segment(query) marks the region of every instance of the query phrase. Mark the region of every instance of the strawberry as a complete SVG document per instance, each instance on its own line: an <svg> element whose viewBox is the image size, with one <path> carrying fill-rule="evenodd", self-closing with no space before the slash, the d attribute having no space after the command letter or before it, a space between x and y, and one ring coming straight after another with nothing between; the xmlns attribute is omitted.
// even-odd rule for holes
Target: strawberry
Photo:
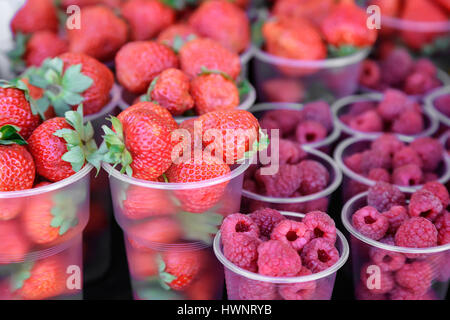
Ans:
<svg viewBox="0 0 450 320"><path fill-rule="evenodd" d="M11 125L7 125L0 127L0 192L24 190L32 188L34 182L36 169L35 164L31 155L24 146L27 142L18 134L19 128ZM5 217L9 217L17 215L16 209L11 212L7 212L3 212L1 215ZM14 209L14 206L9 208Z"/></svg>
<svg viewBox="0 0 450 320"><path fill-rule="evenodd" d="M396 17L398 16L401 8L401 1L399 0L371 0L368 5L377 5L380 9L381 13L383 16Z"/></svg>
<svg viewBox="0 0 450 320"><path fill-rule="evenodd" d="M195 31L190 25L182 23L174 24L170 26L165 29L158 35L157 40L159 43L163 44L172 48L177 52L178 52L184 42L194 39L198 36Z"/></svg>
<svg viewBox="0 0 450 320"><path fill-rule="evenodd" d="M31 33L46 30L57 32L59 24L57 14L57 9L53 4L53 0L26 0L25 4L16 14L11 22L11 27L14 33L20 32L25 33Z"/></svg>
<svg viewBox="0 0 450 320"><path fill-rule="evenodd" d="M181 68L191 79L195 78L201 72L203 67L208 69L221 71L229 75L231 78L236 79L240 75L241 69L240 60L238 55L230 51L214 40L202 38L197 38L187 42L181 48L179 53Z"/></svg>
<svg viewBox="0 0 450 320"><path fill-rule="evenodd" d="M12 263L16 262L20 262L25 256L27 254L30 247L30 243L24 235L17 221L0 221L0 254L1 258L0 265Z"/></svg>
<svg viewBox="0 0 450 320"><path fill-rule="evenodd" d="M144 280L149 277L156 276L158 273L158 267L156 259L156 253L152 251L147 252L139 250L137 250L130 246L127 251L128 264L130 273L133 278L140 280Z"/></svg>
<svg viewBox="0 0 450 320"><path fill-rule="evenodd" d="M189 23L199 35L218 41L225 47L234 52L239 53L245 50L249 46L250 40L250 24L247 16L244 10L240 8L236 5L227 1L213 0L202 3L189 18Z"/></svg>
<svg viewBox="0 0 450 320"><path fill-rule="evenodd" d="M131 39L134 41L149 40L158 35L160 31L174 23L175 19L175 11L171 8L165 5L158 0L129 0L122 5L121 10L121 14L127 21L131 30Z"/></svg>
<svg viewBox="0 0 450 320"><path fill-rule="evenodd" d="M76 53L83 53L99 60L103 61L113 59L117 51L126 43L128 36L128 26L124 21L115 15L113 10L105 6L93 6L84 8L81 12L82 27L67 29L70 51Z"/></svg>
<svg viewBox="0 0 450 320"><path fill-rule="evenodd" d="M167 68L178 68L178 58L172 50L166 46L153 41L137 42L131 42L122 47L117 54L115 60L117 78L121 85L129 91L138 94L145 92L154 78Z"/></svg>
<svg viewBox="0 0 450 320"><path fill-rule="evenodd" d="M168 217L162 217L160 218L155 218L141 222L141 223L130 226L128 230L130 244L135 248L140 249L149 245L152 243L174 243L181 237L182 233L181 226L175 219Z"/></svg>
<svg viewBox="0 0 450 320"><path fill-rule="evenodd" d="M178 128L178 124L176 122L173 117L167 109L162 107L158 104L154 102L141 101L129 107L123 111L119 114L118 119L123 123L129 123L137 115L136 111L142 110L144 109L155 114L159 117L162 118L166 126L168 126L169 130L174 130Z"/></svg>
<svg viewBox="0 0 450 320"><path fill-rule="evenodd" d="M61 5L64 9L71 5L76 5L80 7L80 8L97 5L102 4L107 6L111 8L119 8L121 4L124 0L61 0Z"/></svg>
<svg viewBox="0 0 450 320"><path fill-rule="evenodd" d="M367 28L366 22L368 17L364 10L356 5L353 0L346 0L340 2L330 13L321 24L321 30L326 42L330 45L342 50L350 48L358 48L370 46L375 43L377 36L377 30Z"/></svg>
<svg viewBox="0 0 450 320"><path fill-rule="evenodd" d="M449 13L450 11L450 1L448 0L434 0L435 3L439 5Z"/></svg>
<svg viewBox="0 0 450 320"><path fill-rule="evenodd" d="M444 11L443 11L431 1L427 0L417 0L413 1L405 1L404 7L400 19L416 22L431 22L435 23L440 22L447 22L448 18ZM425 32L409 31L405 29L401 31L401 39L410 47L417 50L433 42L435 38L441 35L440 33L430 32Z"/></svg>
<svg viewBox="0 0 450 320"><path fill-rule="evenodd" d="M170 250L163 253L162 259L158 259L159 276L165 285L169 288L178 291L186 289L195 279L201 270L201 267L203 258L200 251L180 251Z"/></svg>
<svg viewBox="0 0 450 320"><path fill-rule="evenodd" d="M170 166L172 162L172 150L176 144L171 138L171 133L177 124L169 125L166 119L162 117L155 112L154 104L149 102L142 102L142 103L132 106L120 114L118 118L110 117L114 131L106 126L103 126L105 140L108 151L104 156L103 161L116 165L121 164L122 168L121 173L125 172L130 176L140 179L148 180L152 181L162 175ZM167 114L167 110L162 108Z"/></svg>
<svg viewBox="0 0 450 320"><path fill-rule="evenodd" d="M51 104L58 116L64 116L65 112L71 109L75 109L82 102L87 116L98 112L110 101L109 93L114 83L114 77L112 73L106 66L95 59L84 54L78 53L65 53L56 58L45 60L40 68L29 71L30 84L39 88L44 89L44 94L43 98L38 100L40 107L46 109ZM52 75L50 78L48 74Z"/></svg>
<svg viewBox="0 0 450 320"><path fill-rule="evenodd" d="M219 278L215 271L211 270L208 270L195 280L187 289L187 295L189 300L213 300L220 299L222 292L223 287L222 281L224 280Z"/></svg>
<svg viewBox="0 0 450 320"><path fill-rule="evenodd" d="M319 1L315 0L277 0L274 5L272 10L272 14L278 17L285 17L291 19L310 19L314 24L319 25L334 6L334 0L323 0Z"/></svg>
<svg viewBox="0 0 450 320"><path fill-rule="evenodd" d="M100 156L97 152L97 147L94 138L94 131L91 123L83 125L83 111L81 105L77 111L68 111L65 118L57 117L43 122L33 133L28 140L30 152L35 160L37 172L43 177L50 181L55 182L65 179L79 171L88 162L94 166L98 171L100 168Z"/></svg>
<svg viewBox="0 0 450 320"><path fill-rule="evenodd" d="M195 109L197 114L201 115L210 112L220 110L234 109L238 107L240 101L239 96L239 91L233 79L227 75L221 72L216 72L213 70L204 69L199 75L192 80L190 92L195 102Z"/></svg>

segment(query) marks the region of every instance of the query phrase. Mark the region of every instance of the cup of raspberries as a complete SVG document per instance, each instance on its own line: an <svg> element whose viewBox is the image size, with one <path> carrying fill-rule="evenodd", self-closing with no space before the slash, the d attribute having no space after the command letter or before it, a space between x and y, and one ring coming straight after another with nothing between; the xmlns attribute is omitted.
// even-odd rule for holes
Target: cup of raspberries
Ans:
<svg viewBox="0 0 450 320"><path fill-rule="evenodd" d="M442 184L436 181L425 183L421 189L411 192L403 192L395 186L379 181L366 192L357 195L347 202L342 211L342 220L345 227L351 234L351 244L356 298L362 300L438 300L445 299L450 277L450 215L448 211L449 197L448 189Z"/></svg>
<svg viewBox="0 0 450 320"><path fill-rule="evenodd" d="M433 112L440 123L439 131L443 132L450 129L450 86L446 86L434 91L425 97L425 106L432 112Z"/></svg>
<svg viewBox="0 0 450 320"><path fill-rule="evenodd" d="M336 273L346 262L349 252L348 243L340 231L336 229L334 222L324 211L312 211L306 214L302 214L291 212L281 212L268 208L262 208L247 215L236 213L228 216L224 221L214 241L214 251L217 258L224 266L226 285L229 300L327 300L331 299Z"/></svg>
<svg viewBox="0 0 450 320"><path fill-rule="evenodd" d="M431 136L438 130L439 123L434 114L426 108L422 108L419 103L413 100L404 93L395 89L387 89L383 94L377 93L357 95L346 97L336 101L332 106L333 111L344 136L356 136L375 137L383 133L392 133L406 140L410 141L420 137Z"/></svg>

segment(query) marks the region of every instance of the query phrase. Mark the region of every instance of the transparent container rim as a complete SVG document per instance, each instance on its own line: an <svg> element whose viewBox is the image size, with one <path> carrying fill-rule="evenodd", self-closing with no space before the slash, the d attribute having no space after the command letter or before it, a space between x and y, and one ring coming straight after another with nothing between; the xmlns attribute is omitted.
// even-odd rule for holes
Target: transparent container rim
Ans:
<svg viewBox="0 0 450 320"><path fill-rule="evenodd" d="M254 53L253 48L254 47L250 44L245 51L242 52L239 56L241 64L241 66L243 66L247 64L251 59L252 58Z"/></svg>
<svg viewBox="0 0 450 320"><path fill-rule="evenodd" d="M367 186L373 186L376 182L365 177L353 171L345 165L342 156L346 149L353 144L363 141L368 141L372 142L375 138L363 137L352 137L344 140L338 145L334 153L334 158L337 164L345 175L351 179L352 179ZM450 156L444 153L443 161L445 166L445 170L443 174L437 181L444 184L450 179ZM424 185L408 186L410 187L395 185L403 192L413 192L418 189L419 189Z"/></svg>
<svg viewBox="0 0 450 320"><path fill-rule="evenodd" d="M333 58L318 60L304 60L292 59L275 56L263 51L257 46L253 44L253 50L255 58L264 62L271 64L293 67L318 68L336 68L343 67L357 63L365 59L371 51L372 47L367 47L360 50L348 56L343 57Z"/></svg>
<svg viewBox="0 0 450 320"><path fill-rule="evenodd" d="M450 250L450 243L444 245L426 248L414 248L402 247L385 244L375 240L369 238L365 236L360 233L355 229L350 221L350 208L354 203L362 198L367 197L368 192L364 192L356 195L346 202L342 210L341 215L341 219L344 226L347 230L352 235L361 241L374 247L381 249L390 251L403 253L424 254L429 254L441 252L445 251Z"/></svg>
<svg viewBox="0 0 450 320"><path fill-rule="evenodd" d="M269 103L259 103L252 106L248 111L253 113L254 112L267 111L280 109L299 110L303 110L304 104L297 103L281 102L271 102ZM318 149L329 145L336 141L340 135L340 130L339 126L335 125L336 123L335 115L331 112L333 120L333 130L328 134L326 138L320 141L313 143L303 144L302 146Z"/></svg>
<svg viewBox="0 0 450 320"><path fill-rule="evenodd" d="M339 119L339 114L340 110L350 104L361 101L379 101L383 99L384 94L380 93L365 93L367 94L354 95L348 96L340 99L334 102L331 107L332 112L333 112L338 125L342 131L349 135L354 136L358 136L371 138L375 138L381 135L389 132L366 132L358 131L348 126ZM403 141L407 142L411 142L416 139L420 137L424 137L431 136L438 130L439 126L439 122L435 115L426 108L423 108L423 116L427 117L430 123L429 127L420 133L415 135L406 135L402 134L394 133L397 137Z"/></svg>
<svg viewBox="0 0 450 320"><path fill-rule="evenodd" d="M171 250L180 251L189 251L200 250L211 247L211 244L201 241L195 241L183 243L161 243L150 241L142 241L137 237L132 236L131 234L124 229L122 229L126 237L130 238L139 243L139 245L143 246L149 249L156 251L167 251Z"/></svg>
<svg viewBox="0 0 450 320"><path fill-rule="evenodd" d="M247 80L250 90L244 97L237 108L236 109L242 110L246 110L250 108L255 102L256 100L256 90L253 85L249 82ZM122 100L122 95L124 91L124 88L120 86L119 89L119 98L117 103L120 109L124 110L131 106L123 99ZM175 118L174 116L175 121L180 124L182 121L198 118L198 116L182 117L184 116L176 116Z"/></svg>
<svg viewBox="0 0 450 320"><path fill-rule="evenodd" d="M443 95L450 94L450 85L449 85L442 87L433 91L424 98L425 106L425 108L435 115L436 118L445 125L450 127L450 117L449 117L441 112L436 108L435 109L434 102L435 100Z"/></svg>
<svg viewBox="0 0 450 320"><path fill-rule="evenodd" d="M85 116L84 119L85 122L92 121L94 121L102 117L104 117L108 115L113 111L115 107L117 107L121 98L121 87L116 83L114 83L110 93L111 98L108 104L100 110L100 112L93 114Z"/></svg>
<svg viewBox="0 0 450 320"><path fill-rule="evenodd" d="M439 138L439 140L444 147L445 149L447 141L450 139L450 129L448 130L442 134ZM447 156L449 156L450 157L449 153L447 151Z"/></svg>
<svg viewBox="0 0 450 320"><path fill-rule="evenodd" d="M281 204L302 203L307 202L331 195L340 185L343 177L338 165L334 162L332 158L322 152L310 147L302 146L303 149L308 153L310 153L318 157L325 162L326 162L333 168L334 174L334 180L326 188L319 192L305 196L288 198L274 197L265 196L254 193L244 189L242 189L242 195L247 198L260 201Z"/></svg>
<svg viewBox="0 0 450 320"><path fill-rule="evenodd" d="M349 256L349 245L344 235L338 230L336 230L338 238L342 245L342 248L339 259L334 265L327 269L320 272L305 276L293 277L273 277L257 274L238 267L227 259L222 252L221 247L221 234L219 230L214 238L213 247L214 251L217 258L224 266L226 268L241 276L254 280L275 283L301 283L321 279L336 273L346 262ZM281 211L282 214L291 217L303 218L306 215L298 213Z"/></svg>
<svg viewBox="0 0 450 320"><path fill-rule="evenodd" d="M450 22L446 21L447 22L435 22L437 21L429 22L425 22L406 20L399 18L386 16L382 15L381 18L381 24L386 26L392 28L403 30L413 31L420 32L446 32L450 31Z"/></svg>
<svg viewBox="0 0 450 320"><path fill-rule="evenodd" d="M121 181L133 185L148 188L166 190L185 190L202 188L211 186L232 180L242 174L249 167L253 160L254 159L247 159L246 161L240 164L235 168L228 174L215 178L203 181L198 182L184 183L176 183L156 182L150 181L134 178L122 173L113 167L108 163L103 162L102 165L103 169L108 173L110 177L112 176Z"/></svg>

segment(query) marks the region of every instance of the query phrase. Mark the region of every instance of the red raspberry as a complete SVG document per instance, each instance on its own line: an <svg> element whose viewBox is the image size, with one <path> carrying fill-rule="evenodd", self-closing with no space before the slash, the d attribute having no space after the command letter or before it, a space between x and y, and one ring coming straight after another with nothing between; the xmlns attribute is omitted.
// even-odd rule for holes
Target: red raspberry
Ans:
<svg viewBox="0 0 450 320"><path fill-rule="evenodd" d="M419 185L423 179L423 175L422 171L418 165L412 164L408 164L397 168L393 170L392 177L392 183L396 185L403 186L412 186Z"/></svg>
<svg viewBox="0 0 450 320"><path fill-rule="evenodd" d="M359 82L364 86L371 88L377 87L381 80L381 71L379 66L376 61L370 60L371 59L366 59L362 64L362 68L359 79Z"/></svg>
<svg viewBox="0 0 450 320"><path fill-rule="evenodd" d="M428 171L432 171L436 170L439 164L443 158L443 147L438 140L428 137L421 137L423 138L418 138L411 143L410 145L419 155L423 162L423 170Z"/></svg>
<svg viewBox="0 0 450 320"><path fill-rule="evenodd" d="M392 156L397 151L401 149L404 145L404 143L397 138L394 134L384 134L382 135L372 142L371 147L372 150L380 152L385 152Z"/></svg>
<svg viewBox="0 0 450 320"><path fill-rule="evenodd" d="M434 182L439 179L438 175L432 172L424 172L423 175L423 183L432 182Z"/></svg>
<svg viewBox="0 0 450 320"><path fill-rule="evenodd" d="M303 180L303 176L301 171L299 165L281 164L280 163L278 173L271 175L261 175L261 169L258 169L255 174L255 178L258 183L263 190L263 193L268 196L277 197L288 197L292 195L300 186Z"/></svg>
<svg viewBox="0 0 450 320"><path fill-rule="evenodd" d="M404 92L410 95L420 95L425 93L441 85L440 81L435 78L435 77L423 72L414 72L409 75L405 80L403 87Z"/></svg>
<svg viewBox="0 0 450 320"><path fill-rule="evenodd" d="M349 122L349 127L357 131L366 132L379 132L383 131L383 122L381 118L376 111L370 110L363 113L352 118Z"/></svg>
<svg viewBox="0 0 450 320"><path fill-rule="evenodd" d="M315 295L317 286L316 281L312 281L302 282L290 284L281 284L279 288L279 292L282 298L286 300L312 300ZM303 267L297 276L307 276L313 274L307 267Z"/></svg>
<svg viewBox="0 0 450 320"><path fill-rule="evenodd" d="M436 300L433 296L433 295L427 293L423 295L417 295L408 290L401 287L395 287L390 293L390 299L393 300L415 300L413 301L422 300Z"/></svg>
<svg viewBox="0 0 450 320"><path fill-rule="evenodd" d="M296 275L302 269L302 262L300 257L296 251L290 246L278 240L271 240L262 243L258 248L258 262L257 260L259 274L278 277L291 277Z"/></svg>
<svg viewBox="0 0 450 320"><path fill-rule="evenodd" d="M363 235L375 240L378 240L384 237L388 229L389 225L387 218L379 213L375 208L370 206L366 206L358 210L353 214L352 219L352 223L355 228Z"/></svg>
<svg viewBox="0 0 450 320"><path fill-rule="evenodd" d="M371 247L369 251L369 255L373 262L380 267L383 272L387 272L396 271L403 267L406 260L406 257L402 253L381 249L375 247ZM380 242L391 245L395 245L393 238L383 238Z"/></svg>
<svg viewBox="0 0 450 320"><path fill-rule="evenodd" d="M334 244L329 241L322 238L316 238L311 241L305 245L302 251L302 258L305 266L309 269L314 273L316 273L327 269L335 264L339 259L339 253Z"/></svg>
<svg viewBox="0 0 450 320"><path fill-rule="evenodd" d="M424 218L420 217L413 217L403 223L398 229L395 235L395 245L402 247L419 248L424 248L436 246L437 242L437 231L434 225L428 220Z"/></svg>
<svg viewBox="0 0 450 320"><path fill-rule="evenodd" d="M391 131L395 133L407 135L414 135L419 133L424 130L424 122L422 114L420 112L413 110L408 110L401 113L398 118L396 118L392 124Z"/></svg>
<svg viewBox="0 0 450 320"><path fill-rule="evenodd" d="M390 183L391 178L389 173L386 169L382 168L374 168L370 170L368 174L368 178L371 180L377 181L381 181L385 182Z"/></svg>
<svg viewBox="0 0 450 320"><path fill-rule="evenodd" d="M431 266L427 262L423 261L416 261L404 265L401 269L396 272L395 277L396 282L405 289L411 292L416 295L422 295L426 293L430 287L433 277L433 272Z"/></svg>
<svg viewBox="0 0 450 320"><path fill-rule="evenodd" d="M446 94L441 96L436 99L435 98L434 104L435 108L444 114L448 117L450 117L450 94Z"/></svg>
<svg viewBox="0 0 450 320"><path fill-rule="evenodd" d="M238 286L239 294L239 300L277 300L278 294L277 295L276 285L270 282L266 282L254 280L242 277L239 280L239 288Z"/></svg>
<svg viewBox="0 0 450 320"><path fill-rule="evenodd" d="M224 220L221 226L221 233L222 241L224 244L229 241L232 241L231 237L233 234L240 233L244 234L250 237L257 238L259 237L259 231L258 227L255 222L253 222L249 216L238 213L236 213L227 216Z"/></svg>
<svg viewBox="0 0 450 320"><path fill-rule="evenodd" d="M442 245L450 243L450 214L448 211L444 211L436 220L435 222L435 226L438 231L438 245Z"/></svg>
<svg viewBox="0 0 450 320"><path fill-rule="evenodd" d="M316 193L326 188L329 182L329 174L326 168L320 163L314 160L302 160L298 166L301 178L301 182L299 188L300 192L305 195Z"/></svg>
<svg viewBox="0 0 450 320"><path fill-rule="evenodd" d="M302 112L303 116L305 120L310 120L315 121L319 123L326 128L327 131L331 131L333 128L333 118L330 106L327 102L321 100L305 104L301 112Z"/></svg>
<svg viewBox="0 0 450 320"><path fill-rule="evenodd" d="M395 234L395 233L402 223L408 219L409 219L408 213L406 208L402 206L392 206L388 211L382 212L382 215L386 217L388 220L389 225L388 232L388 233Z"/></svg>
<svg viewBox="0 0 450 320"><path fill-rule="evenodd" d="M251 179L244 179L243 185L243 189L251 192L256 193L258 192L258 189L255 181Z"/></svg>
<svg viewBox="0 0 450 320"><path fill-rule="evenodd" d="M334 221L329 215L324 212L320 211L313 211L306 214L302 221L307 227L311 232L311 238L313 239L318 238L322 238L327 240L335 244L336 238L336 229Z"/></svg>
<svg viewBox="0 0 450 320"><path fill-rule="evenodd" d="M257 249L261 241L257 238L251 237L243 233L232 233L223 244L223 251L226 258L231 262L239 267L247 270L253 272L257 272Z"/></svg>
<svg viewBox="0 0 450 320"><path fill-rule="evenodd" d="M301 144L314 143L325 139L327 135L327 131L325 127L321 124L315 121L309 120L301 123L297 126L296 133L296 140Z"/></svg>
<svg viewBox="0 0 450 320"><path fill-rule="evenodd" d="M380 181L375 183L372 187L370 187L368 192L367 201L368 205L375 207L378 211L382 212L387 211L393 206L398 205L405 205L405 195L396 187L388 183L382 182Z"/></svg>
<svg viewBox="0 0 450 320"><path fill-rule="evenodd" d="M349 108L349 110L347 114L353 116L359 115L365 112L366 111L373 110L376 108L376 104L374 102L370 101L360 101L353 103Z"/></svg>
<svg viewBox="0 0 450 320"><path fill-rule="evenodd" d="M394 169L408 164L414 164L418 166L418 167L422 167L423 163L420 157L416 151L412 148L408 146L405 146L400 149L394 152L393 158L392 161L392 166Z"/></svg>
<svg viewBox="0 0 450 320"><path fill-rule="evenodd" d="M274 227L281 221L285 219L285 218L281 213L276 210L269 208L265 208L255 211L249 215L252 220L256 223L259 228L261 236L269 238L271 234Z"/></svg>
<svg viewBox="0 0 450 320"><path fill-rule="evenodd" d="M280 129L280 136L284 136L288 135L294 131L298 123L303 120L303 113L297 110L280 109L278 110L272 110L265 113L262 119L263 124L268 120L277 124L276 128Z"/></svg>
<svg viewBox="0 0 450 320"><path fill-rule="evenodd" d="M385 151L366 150L362 154L361 165L361 169L364 174L368 174L371 169L381 168L386 169L390 169L391 165L391 159L389 154Z"/></svg>
<svg viewBox="0 0 450 320"><path fill-rule="evenodd" d="M393 89L389 89L384 92L383 100L378 104L377 111L382 118L388 121L393 121L397 118L404 112L408 110L416 110L418 107L415 102L409 99L407 95L399 90Z"/></svg>
<svg viewBox="0 0 450 320"><path fill-rule="evenodd" d="M279 139L279 164L297 164L303 159L307 157L307 154L301 147L298 143L289 140L283 139ZM271 157L271 149L269 146L268 151L268 157Z"/></svg>
<svg viewBox="0 0 450 320"><path fill-rule="evenodd" d="M274 228L271 234L270 238L273 240L278 240L284 243L289 245L297 251L301 250L305 245L311 238L311 232L304 223L286 219L287 220L280 221Z"/></svg>
<svg viewBox="0 0 450 320"><path fill-rule="evenodd" d="M394 48L389 54L381 63L382 82L392 86L400 84L406 77L411 71L414 65L414 62L411 56L407 50L402 48Z"/></svg>
<svg viewBox="0 0 450 320"><path fill-rule="evenodd" d="M443 208L442 204L439 198L435 196L432 192L425 189L421 189L413 193L410 200L409 207L409 215L412 217L421 217L434 221L441 212L442 212Z"/></svg>
<svg viewBox="0 0 450 320"><path fill-rule="evenodd" d="M436 181L432 181L434 182L428 182L423 186L422 190L427 190L433 193L441 202L444 209L447 208L450 202L450 196L446 186Z"/></svg>
<svg viewBox="0 0 450 320"><path fill-rule="evenodd" d="M420 58L415 61L414 68L414 72L418 72L430 75L431 76L436 76L437 70L436 66L434 64L430 59L426 58Z"/></svg>
<svg viewBox="0 0 450 320"><path fill-rule="evenodd" d="M362 153L356 153L346 157L343 160L344 164L351 170L357 173L362 173L361 167L362 159Z"/></svg>
<svg viewBox="0 0 450 320"><path fill-rule="evenodd" d="M377 264L366 263L368 264L363 265L360 271L360 278L363 286L365 286L368 290L374 294L383 294L387 293L392 290L395 286L395 282L393 274L390 272L385 272L381 271L381 267L379 266L381 272L377 276L373 276L371 268L377 267Z"/></svg>

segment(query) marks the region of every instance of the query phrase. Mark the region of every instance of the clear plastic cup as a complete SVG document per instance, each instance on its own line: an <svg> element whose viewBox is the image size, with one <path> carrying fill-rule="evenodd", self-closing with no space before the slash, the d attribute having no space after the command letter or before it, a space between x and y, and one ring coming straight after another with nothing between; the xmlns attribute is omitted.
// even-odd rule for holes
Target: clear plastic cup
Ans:
<svg viewBox="0 0 450 320"><path fill-rule="evenodd" d="M435 102L440 98L447 95L450 95L450 85L435 90L425 97L424 101L425 103L425 107L432 113L433 113L438 120L440 124L439 132L444 132L450 128L450 119L449 115L444 114L443 112L436 107Z"/></svg>
<svg viewBox="0 0 450 320"><path fill-rule="evenodd" d="M374 185L377 182L366 177L351 170L344 162L345 158L355 153L364 151L369 149L372 142L376 138L360 137L354 137L343 140L337 147L334 153L334 159L339 167L342 171L344 176L342 186L342 195L345 201L346 201L357 194L368 190L370 186ZM438 182L445 184L450 178L450 158L445 155L442 161L435 173L439 176ZM422 185L417 185L413 186L397 186L402 192L412 192L422 187ZM408 141L402 140L402 141L406 142Z"/></svg>
<svg viewBox="0 0 450 320"><path fill-rule="evenodd" d="M450 277L450 244L435 247L418 249L394 246L370 239L357 231L352 225L351 218L354 212L367 205L367 192L356 195L343 206L341 219L344 225L351 235L351 247L355 294L356 298L360 300L441 300L445 299ZM407 264L416 264L421 273L417 275L417 281L411 290L407 290L396 282L396 274L401 270L400 276L405 273L403 267ZM406 192L410 196L412 192Z"/></svg>
<svg viewBox="0 0 450 320"><path fill-rule="evenodd" d="M59 182L37 188L27 190L10 192L0 192L0 299L82 299L82 275L83 265L81 240L83 231L89 219L89 183L92 166L88 165L72 176ZM55 277L48 279L42 278L46 273Z"/></svg>
<svg viewBox="0 0 450 320"><path fill-rule="evenodd" d="M253 46L250 45L244 52L240 54L241 70L240 78L243 79L247 79L248 77L249 62L250 62L253 56Z"/></svg>
<svg viewBox="0 0 450 320"><path fill-rule="evenodd" d="M256 92L253 86L249 82L248 84L250 89L248 93L240 97L240 104L236 109L246 110L250 108L254 103L256 99ZM120 90L121 98L119 102L119 107L123 110L127 109L128 107L132 105L134 101L137 97L136 95L129 92L121 86ZM199 117L197 116L177 116L174 118L178 124L186 120L187 120Z"/></svg>
<svg viewBox="0 0 450 320"><path fill-rule="evenodd" d="M262 101L270 101L277 102L276 97L270 97L264 89L266 83L270 80L284 80L295 83L299 90L304 92L299 94L300 99L291 102L296 102L311 101L327 97L331 100L353 94L358 88L358 81L363 60L369 55L370 48L363 49L351 55L344 57L319 60L298 60L279 57L269 54L258 47L254 47L254 79L258 97Z"/></svg>
<svg viewBox="0 0 450 320"><path fill-rule="evenodd" d="M341 183L342 179L342 174L337 164L326 154L310 147L301 146L308 154L307 160L316 160L323 165L327 170L330 177L328 186L320 192L304 196L287 198L265 196L243 189L242 192L242 204L240 212L249 213L261 208L268 207L283 211L306 212L315 211L313 210L327 211L332 194L337 190Z"/></svg>
<svg viewBox="0 0 450 320"><path fill-rule="evenodd" d="M284 289L298 293L294 295L285 295L286 300L330 300L332 295L335 280L337 272L347 261L349 254L349 246L343 234L337 229L337 237L336 246L339 252L340 256L339 260L331 267L321 272L306 276L294 277L274 277L266 276L251 272L241 268L232 263L224 256L221 241L221 235L219 231L214 240L214 252L217 258L224 266L226 285L229 300L279 300L284 298L280 293ZM281 212L285 216L295 220L300 221L304 216L303 214L288 212ZM288 289L292 286L292 290Z"/></svg>
<svg viewBox="0 0 450 320"><path fill-rule="evenodd" d="M292 103L273 102L275 103L262 103L256 104L249 109L248 111L252 113L258 120L262 118L265 112L275 110L295 110L299 111L303 109L304 105L300 104ZM326 138L320 141L312 143L304 144L302 145L304 146L317 149L327 154L331 152L334 144L340 135L340 128L336 125L336 121L333 114L333 128L328 134Z"/></svg>
<svg viewBox="0 0 450 320"><path fill-rule="evenodd" d="M381 101L383 98L383 94L377 93L368 93L370 94L353 95L340 99L333 103L332 107L332 111L334 114L338 125L342 132L342 138L346 138L350 136L359 136L373 138L382 134L384 132L365 132L356 130L350 127L340 120L340 116L345 115L352 104L356 102L371 101ZM423 108L422 113L424 121L424 125L425 129L419 134L413 135L396 134L396 136L404 141L410 142L420 137L431 136L436 132L439 126L438 120L436 118L427 108Z"/></svg>

